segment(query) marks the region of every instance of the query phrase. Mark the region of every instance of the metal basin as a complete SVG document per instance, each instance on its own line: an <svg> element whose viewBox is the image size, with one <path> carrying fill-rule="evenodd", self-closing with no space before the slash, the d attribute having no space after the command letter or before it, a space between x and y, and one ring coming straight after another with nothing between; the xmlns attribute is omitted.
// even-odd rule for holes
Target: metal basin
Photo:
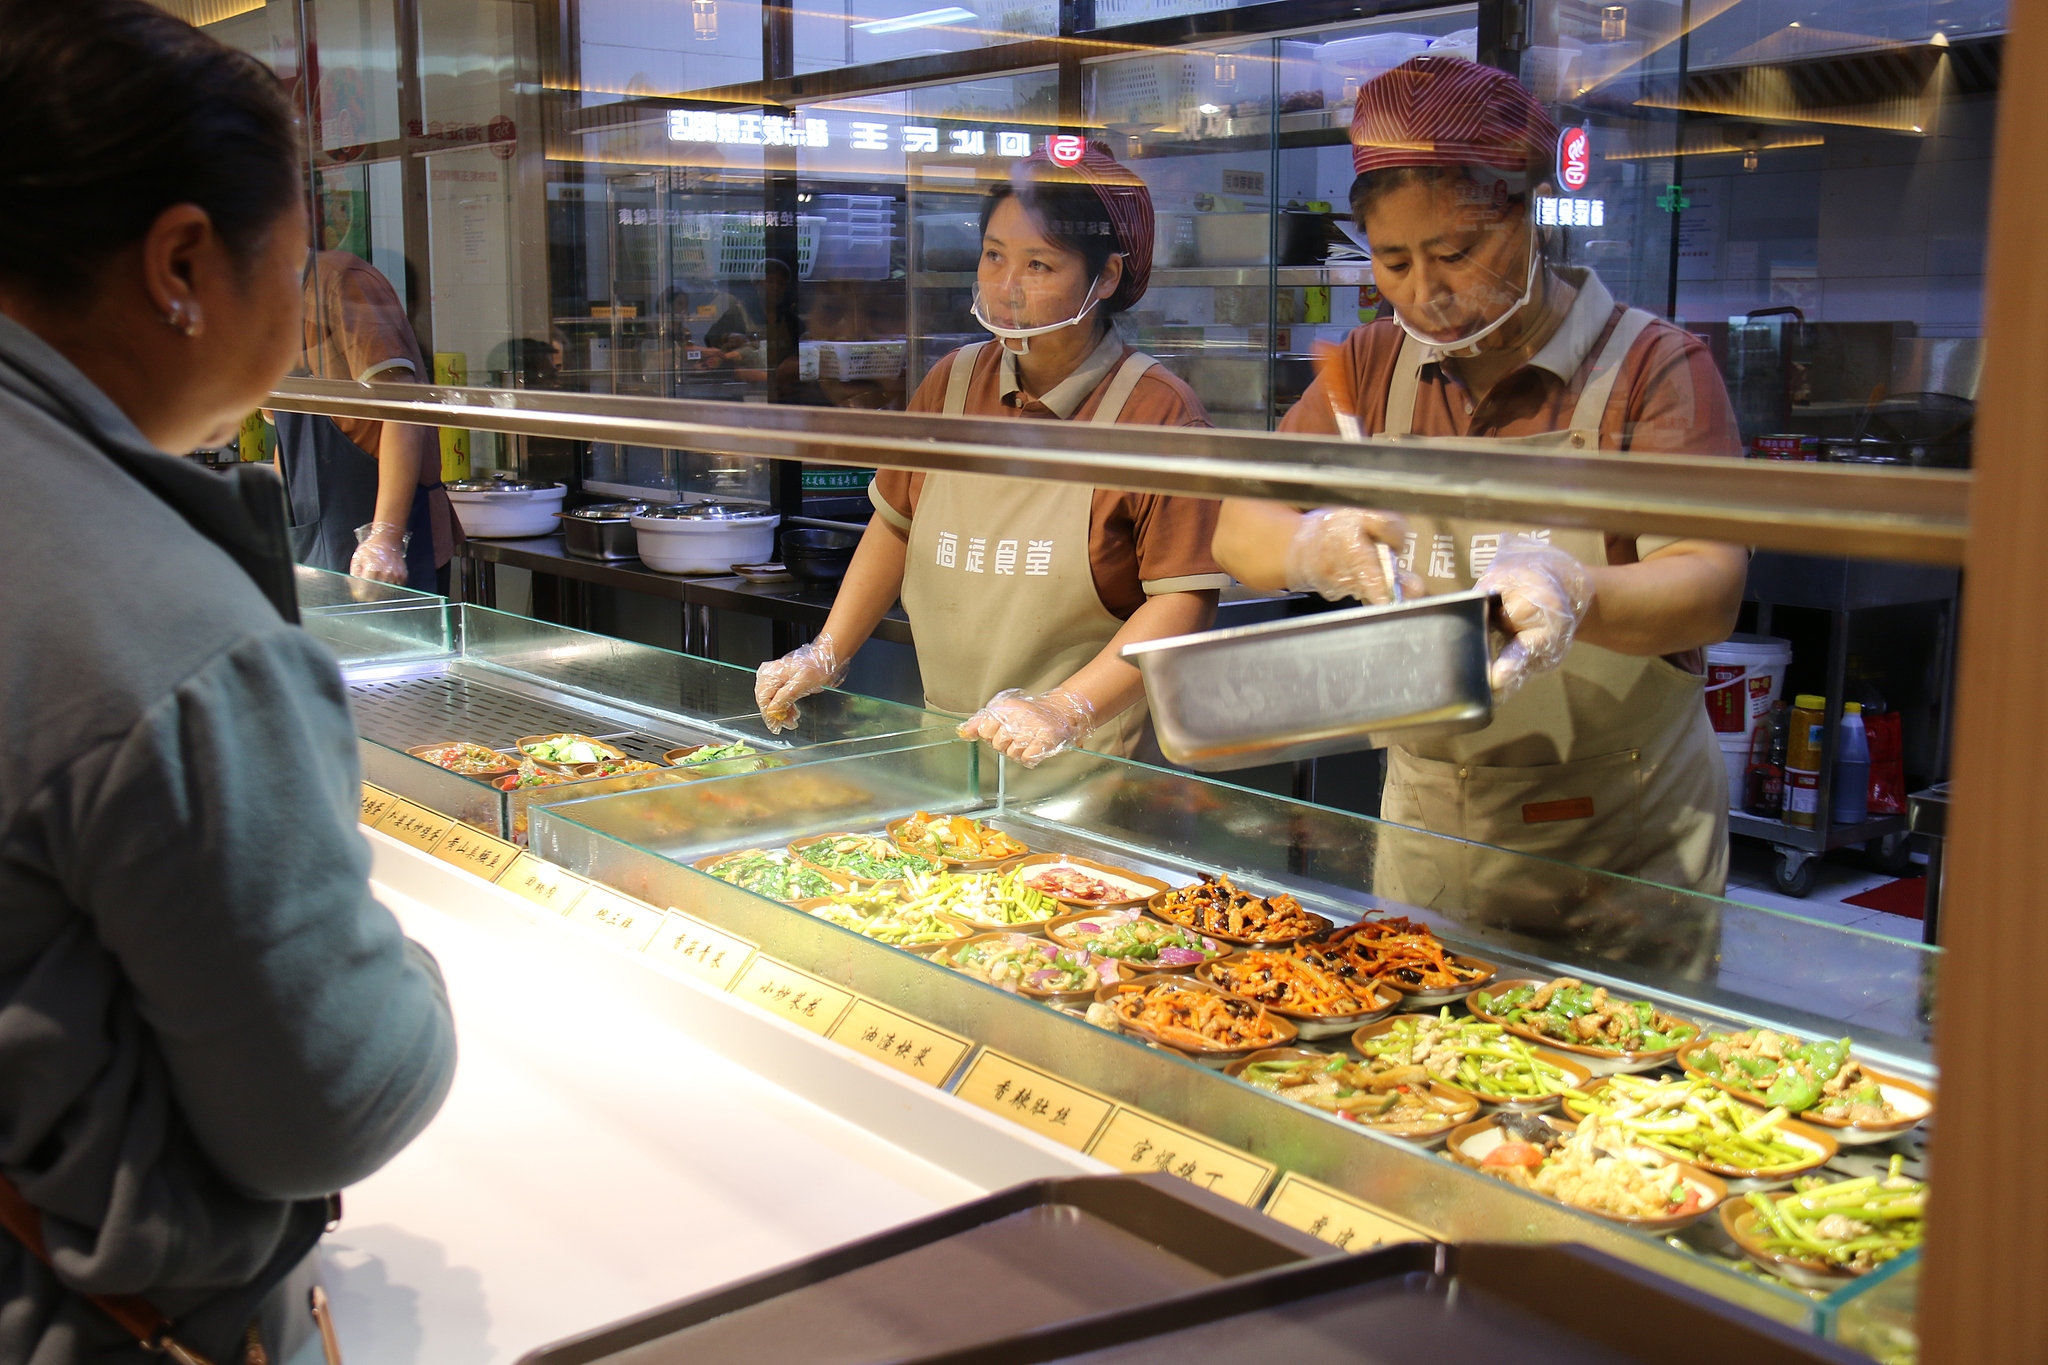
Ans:
<svg viewBox="0 0 2048 1365"><path fill-rule="evenodd" d="M1142 671L1160 746L1170 761L1201 771L1224 771L1481 729L1491 721L1489 622L1497 597L1469 590L1385 607L1360 608L1131 644L1120 653Z"/></svg>

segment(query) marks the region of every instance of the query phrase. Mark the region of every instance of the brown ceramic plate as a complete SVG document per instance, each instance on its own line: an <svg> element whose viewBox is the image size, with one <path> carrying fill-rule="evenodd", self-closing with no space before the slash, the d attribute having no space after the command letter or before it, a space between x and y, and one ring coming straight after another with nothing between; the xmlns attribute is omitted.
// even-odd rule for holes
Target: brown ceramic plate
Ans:
<svg viewBox="0 0 2048 1365"><path fill-rule="evenodd" d="M1075 855L1041 853L1020 857L1005 865L1004 870L1018 872L1028 883L1032 875L1047 867L1062 865L1070 866L1092 875L1125 883L1133 893L1127 896L1107 901L1091 901L1069 896L1054 896L1064 903L1085 911L1100 912L1143 908L1152 898L1170 889L1167 883L1150 876Z"/></svg>
<svg viewBox="0 0 2048 1365"><path fill-rule="evenodd" d="M1537 1113L1557 1106L1562 1096L1561 1092L1527 1099L1508 1099L1492 1097L1476 1091L1467 1091L1488 1108L1509 1109L1525 1113ZM1543 1047L1534 1047L1533 1051L1536 1057L1557 1067L1566 1074L1570 1089L1583 1089L1591 1081L1591 1073L1576 1059ZM1404 1018L1435 1020L1435 1015L1398 1014L1366 1025L1353 1033L1350 1041L1354 1049L1362 1049L1362 1043L1394 1030ZM1467 1089L1454 1081L1439 1082L1462 1092Z"/></svg>
<svg viewBox="0 0 2048 1365"><path fill-rule="evenodd" d="M558 772L571 772L576 765L538 759L528 752L528 746L544 742L581 741L612 757L622 759L630 756L611 744L583 734L564 732L553 734L524 736L518 739L515 746L526 758L538 767Z"/></svg>
<svg viewBox="0 0 2048 1365"><path fill-rule="evenodd" d="M1057 952L1070 951L1034 934L1016 931L978 933L971 937L944 945L930 956L933 962L973 976L955 963L955 956L978 944L1013 939ZM1102 985L1067 991L1045 990L1020 981L1013 992L1032 999L1063 1005L1086 1005L1095 995ZM1128 978L1121 975L1102 975L1103 972L1118 973L1118 966L1110 959L1094 958L1103 985L1115 984ZM1012 989L998 984L999 989Z"/></svg>
<svg viewBox="0 0 2048 1365"><path fill-rule="evenodd" d="M1071 931L1088 922L1103 922L1129 915L1134 919L1143 919L1153 923L1166 923L1149 916L1132 913L1129 908L1118 910L1100 909L1057 916L1045 922L1042 928L1048 937L1068 948L1080 951L1087 951L1084 945ZM1165 964L1137 960L1116 959L1133 974L1186 972L1202 964L1198 963ZM1230 949L1209 936L1196 935L1208 948L1214 957L1226 956ZM1191 933L1185 926L1170 926Z"/></svg>
<svg viewBox="0 0 2048 1365"><path fill-rule="evenodd" d="M863 877L842 869L830 867L812 861L807 854L809 849L826 840L847 837L847 832L838 832L797 839L788 844L788 852L811 866L830 873L835 873L851 885L857 887L870 886L902 880L901 876L886 878ZM892 845L885 839L879 841L893 849Z"/></svg>
<svg viewBox="0 0 2048 1365"><path fill-rule="evenodd" d="M1155 917L1224 942L1240 946L1281 947L1328 933L1333 927L1332 922L1318 913L1302 910L1313 927L1302 932L1272 936L1236 935L1197 928L1194 924L1164 912L1161 906L1167 898L1186 888L1170 888L1155 895L1147 902L1147 911Z"/></svg>
<svg viewBox="0 0 2048 1365"><path fill-rule="evenodd" d="M1241 949L1227 957L1202 964L1195 969L1194 976L1224 992L1265 1004L1269 1010L1295 1023L1303 1039L1318 1039L1352 1031L1362 1025L1386 1016L1402 1003L1401 995L1380 983L1370 982L1376 1002L1372 1007L1343 1015L1319 1014L1258 1000L1246 992L1234 990L1227 984L1217 979L1218 971L1242 963L1253 952L1287 952L1286 948Z"/></svg>
<svg viewBox="0 0 2048 1365"><path fill-rule="evenodd" d="M487 780L517 771L520 762L517 758L503 754L489 746L475 741L461 740L451 740L416 746L406 749L406 753L457 775L482 780ZM462 772L445 767L429 755L434 752L459 745L494 754L503 761L498 766L474 772Z"/></svg>
<svg viewBox="0 0 2048 1365"><path fill-rule="evenodd" d="M1205 1041L1168 1039L1141 1025L1127 1022L1119 1016L1117 1024L1122 1031L1211 1066L1219 1066L1265 1049L1293 1044L1298 1033L1291 1022L1256 1005L1259 1017L1269 1025L1264 1038L1238 1046L1218 1046ZM1129 993L1165 989L1204 993L1242 1003L1208 985L1186 977L1155 974L1136 981L1103 987L1095 993L1095 1001L1113 1007L1118 998Z"/></svg>
<svg viewBox="0 0 2048 1365"><path fill-rule="evenodd" d="M1530 978L1519 978L1490 983L1477 983L1464 1003L1470 1013L1489 1022L1498 1023L1510 1033L1548 1048L1573 1054L1586 1059L1588 1068L1597 1076L1623 1072L1645 1072L1669 1064L1684 1044L1680 1043L1662 1049L1634 1052L1564 1042L1523 1024L1511 1023L1480 1005L1479 992L1483 990L1490 995L1498 995L1519 986L1539 988L1548 982ZM1691 1041L1704 1035L1704 1031L1697 1023L1658 1010L1664 1017L1689 1026L1694 1030Z"/></svg>
<svg viewBox="0 0 2048 1365"><path fill-rule="evenodd" d="M938 855L947 871L982 871L993 870L1027 855L1012 851L998 856L979 858L961 858L945 854ZM913 852L928 858L934 855L904 843L898 838L899 830L913 817L904 817L887 823L885 827L888 839L907 852ZM986 821L975 822L986 827Z"/></svg>
<svg viewBox="0 0 2048 1365"><path fill-rule="evenodd" d="M964 941L975 933L972 929L950 916L935 914L934 918L956 931L953 937L928 943L908 944L894 944L878 938L871 940L884 945L923 956L927 956ZM807 914L815 915L818 909L834 901L834 897L827 896L800 899L790 903L792 907Z"/></svg>
<svg viewBox="0 0 2048 1365"><path fill-rule="evenodd" d="M1745 1199L1726 1201L1719 1209L1720 1226L1747 1258L1755 1264L1801 1288L1824 1291L1836 1289L1860 1277L1859 1273L1816 1258L1794 1257L1764 1247L1759 1225L1762 1214Z"/></svg>
<svg viewBox="0 0 2048 1365"><path fill-rule="evenodd" d="M1865 1072L1879 1084L1890 1104L1905 1117L1881 1123L1853 1123L1801 1111L1794 1116L1802 1123L1829 1130L1842 1146L1863 1145L1882 1141L1913 1128L1933 1114L1934 1092L1912 1081L1886 1075L1864 1067ZM1692 1057L1713 1039L1704 1036L1679 1047L1675 1061L1689 1075L1693 1075L1749 1103L1770 1107L1762 1095L1728 1082L1697 1067Z"/></svg>
<svg viewBox="0 0 2048 1365"><path fill-rule="evenodd" d="M1827 1132L1788 1118L1777 1125L1778 1132L1798 1145L1811 1149L1811 1160L1793 1167L1761 1169L1737 1167L1702 1159L1692 1159L1689 1164L1749 1189L1781 1184L1820 1167L1838 1154L1839 1144ZM1584 1118L1586 1111L1569 1096L1562 1101L1562 1112L1574 1121ZM1589 1097L1598 1094L1608 1086L1610 1078L1602 1078L1583 1089ZM1765 1111L1755 1108L1754 1117L1761 1118Z"/></svg>
<svg viewBox="0 0 2048 1365"><path fill-rule="evenodd" d="M1688 1226L1724 1204L1728 1196L1726 1184L1717 1177L1686 1163L1673 1161L1668 1164L1677 1168L1685 1182L1702 1195L1702 1206L1686 1213L1664 1216L1637 1216L1606 1213L1594 1208L1571 1204L1565 1206L1624 1225L1655 1233L1671 1232ZM1486 1155L1503 1142L1497 1114L1455 1128L1449 1135L1445 1150L1456 1161L1479 1170ZM1576 1128L1576 1123L1547 1116L1544 1121L1561 1132L1569 1133Z"/></svg>
<svg viewBox="0 0 2048 1365"><path fill-rule="evenodd" d="M1472 1121L1478 1114L1478 1100L1469 1093L1432 1081L1430 1088L1435 1097L1459 1105L1457 1113L1444 1116L1441 1123L1418 1127L1411 1131L1399 1131L1382 1125L1344 1117L1316 1106L1302 1105L1359 1127L1397 1137L1426 1146L1436 1146L1454 1129ZM1334 1055L1314 1048L1266 1048L1232 1062L1223 1068L1226 1075L1242 1079L1242 1072L1252 1064L1264 1061L1327 1059ZM1283 1099L1287 1098L1285 1092L1266 1091Z"/></svg>
<svg viewBox="0 0 2048 1365"><path fill-rule="evenodd" d="M715 876L714 867L728 860L752 853L760 853L766 856L774 857L778 850L746 849L711 855L697 859L690 864L693 868ZM845 876L830 869L818 868L797 859L798 863L807 870L812 871L837 887L848 888L852 885ZM788 858L788 854L784 852L782 856Z"/></svg>

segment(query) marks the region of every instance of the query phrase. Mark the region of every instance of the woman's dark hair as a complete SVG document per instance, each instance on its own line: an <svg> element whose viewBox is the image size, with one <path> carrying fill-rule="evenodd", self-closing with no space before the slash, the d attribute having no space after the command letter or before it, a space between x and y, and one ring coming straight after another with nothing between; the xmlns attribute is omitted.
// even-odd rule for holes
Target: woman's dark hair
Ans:
<svg viewBox="0 0 2048 1365"><path fill-rule="evenodd" d="M202 207L236 260L246 265L262 250L270 227L299 199L299 155L290 108L274 75L253 57L220 43L143 0L0 0L0 203L0 277L52 302L89 295L107 258L143 237L163 209L186 202Z"/></svg>
<svg viewBox="0 0 2048 1365"><path fill-rule="evenodd" d="M999 181L991 187L982 205L980 225L984 237L995 211L1005 199L1015 197L1042 227L1046 237L1056 245L1081 256L1090 280L1100 277L1110 257L1124 250L1114 224L1100 196L1087 184L1075 181L1034 179L1025 181L1021 189L1011 181ZM1122 309L1113 299L1104 299L1098 315L1105 318Z"/></svg>

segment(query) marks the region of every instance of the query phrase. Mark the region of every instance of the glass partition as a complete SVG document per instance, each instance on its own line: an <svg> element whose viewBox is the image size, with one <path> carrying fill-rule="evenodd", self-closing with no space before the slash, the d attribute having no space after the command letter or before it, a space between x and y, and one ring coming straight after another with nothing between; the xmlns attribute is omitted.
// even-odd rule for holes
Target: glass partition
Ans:
<svg viewBox="0 0 2048 1365"><path fill-rule="evenodd" d="M326 614L366 609L378 610L397 605L424 605L443 601L435 595L400 586L328 571L302 564L293 566L298 605L303 614Z"/></svg>
<svg viewBox="0 0 2048 1365"><path fill-rule="evenodd" d="M1037 851L1069 853L1178 884L1219 871L1261 895L1285 890L1341 924L1373 912L1410 915L1432 926L1450 947L1500 966L1503 977L1572 975L1721 1031L1761 1025L1816 1036L1852 1037L1859 1052L1899 1075L1930 1079L1927 1031L1938 952L1707 897L1689 896L1127 762L1076 753L1028 773L978 760L974 745L950 743L553 805L534 813L533 850L549 860L661 906L674 907L757 942L763 951L1076 1082L1349 1192L1448 1240L1562 1239L1587 1242L1785 1320L1823 1329L1815 1299L1740 1262L1711 1219L1668 1238L1637 1232L1492 1181L1425 1149L1279 1099L1185 1058L1087 1023L1079 1009L1035 1004L795 909L739 890L688 865L710 854L834 832L874 832L912 810L977 814ZM1385 893L1389 865L1474 869L1477 856L1490 876L1449 877L1412 902ZM1918 1173L1923 1149L1912 1135L1842 1151L1838 1172L1862 1175L1896 1151ZM1331 1036L1309 1046L1337 1053L1346 1040ZM1854 963L1853 980L1831 964Z"/></svg>

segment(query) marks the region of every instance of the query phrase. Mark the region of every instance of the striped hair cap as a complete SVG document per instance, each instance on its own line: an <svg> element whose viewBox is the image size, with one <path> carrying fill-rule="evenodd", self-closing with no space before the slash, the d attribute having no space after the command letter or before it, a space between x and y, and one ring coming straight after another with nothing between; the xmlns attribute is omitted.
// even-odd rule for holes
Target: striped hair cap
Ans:
<svg viewBox="0 0 2048 1365"><path fill-rule="evenodd" d="M1560 131L1546 110L1516 79L1501 70L1446 55L1425 54L1414 57L1370 81L1359 90L1350 131L1356 173L1407 167L1485 167L1517 177L1510 189L1520 193L1529 187L1518 179L1526 171L1548 166Z"/></svg>
<svg viewBox="0 0 2048 1365"><path fill-rule="evenodd" d="M1125 263L1119 287L1109 300L1116 310L1127 310L1147 292L1154 251L1155 213L1148 186L1138 175L1117 161L1104 144L1091 141L1078 161L1066 166L1051 159L1051 139L1045 139L1043 146L1013 168L1012 182L1020 192L1031 184L1085 183L1101 202Z"/></svg>

